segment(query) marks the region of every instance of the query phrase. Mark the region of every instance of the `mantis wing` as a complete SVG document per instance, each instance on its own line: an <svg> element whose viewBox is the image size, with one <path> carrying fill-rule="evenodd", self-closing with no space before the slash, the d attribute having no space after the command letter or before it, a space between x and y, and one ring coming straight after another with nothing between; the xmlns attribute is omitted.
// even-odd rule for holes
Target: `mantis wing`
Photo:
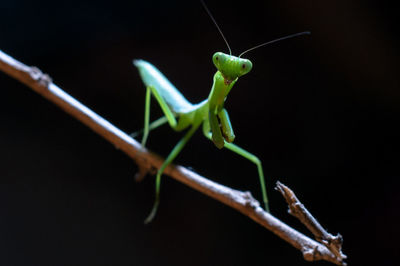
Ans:
<svg viewBox="0 0 400 266"><path fill-rule="evenodd" d="M154 87L165 101L174 113L187 113L193 110L195 106L187 100L163 74L154 66L148 62L143 60L134 60L134 64L139 70L142 79L145 85Z"/></svg>

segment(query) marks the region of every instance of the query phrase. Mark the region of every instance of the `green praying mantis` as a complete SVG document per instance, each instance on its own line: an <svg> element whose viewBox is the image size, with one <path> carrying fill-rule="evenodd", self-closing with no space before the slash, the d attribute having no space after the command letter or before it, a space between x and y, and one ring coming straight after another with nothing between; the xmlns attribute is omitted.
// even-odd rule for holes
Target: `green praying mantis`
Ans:
<svg viewBox="0 0 400 266"><path fill-rule="evenodd" d="M145 107L143 136L141 143L143 147L145 146L148 136L150 130L154 129L168 122L171 128L178 131L188 130L181 140L177 143L158 170L156 175L155 190L155 201L152 209L145 221L145 224L151 222L155 216L160 202L160 187L162 174L165 169L177 156L188 142L197 129L202 125L202 131L205 137L213 141L213 142L218 149L226 148L253 162L257 167L265 210L269 212L269 206L262 164L258 157L238 146L232 143L235 137L228 113L224 107L224 103L228 95L238 78L250 72L252 68L252 61L240 57L249 51L271 43L301 35L310 34L309 32L302 32L291 35L258 45L249 49L237 56L232 55L230 47L218 25L203 1L202 3L205 9L213 21L229 49L229 55L222 52L217 52L213 55L212 60L217 70L213 78L213 84L208 98L197 104L190 103L155 66L143 60L134 60L133 63L138 69L142 80L146 86ZM164 116L150 123L150 104L152 94L162 109ZM138 132L131 134L132 137L138 136Z"/></svg>

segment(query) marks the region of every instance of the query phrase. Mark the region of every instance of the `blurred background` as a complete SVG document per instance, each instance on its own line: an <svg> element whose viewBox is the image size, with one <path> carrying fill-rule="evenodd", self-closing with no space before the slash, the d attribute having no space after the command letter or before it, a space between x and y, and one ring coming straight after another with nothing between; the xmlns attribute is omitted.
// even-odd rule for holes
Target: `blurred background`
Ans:
<svg viewBox="0 0 400 266"><path fill-rule="evenodd" d="M284 200L273 188L277 179L289 186L329 232L342 234L344 238L343 250L350 265L395 265L399 255L400 220L398 187L400 183L399 150L400 95L399 86L399 28L396 24L398 13L396 8L384 2L344 1L240 1L206 1L236 55L257 44L307 29L313 34L281 42L249 52L246 57L253 61L253 70L239 80L229 95L226 103L236 135L235 143L259 156L263 161L272 213L297 229L308 234L307 230L288 214ZM85 126L22 84L0 72L1 103L0 158L0 265L312 265L302 259L301 253L265 229L239 213L169 178L163 178L160 210L154 222L148 225L142 223L152 207L154 196L154 177L149 177L139 184L133 180L137 167L132 160ZM36 66L52 77L54 82L74 97L127 133L140 129L143 125L145 89L131 60L137 58L148 60L160 69L190 101L196 103L208 97L215 71L211 58L215 51L227 51L225 44L199 1L70 1L66 2L2 0L0 4L0 49L26 64ZM249 190L256 198L261 199L256 166L228 150L219 150L198 131L176 161L219 183L241 190ZM166 126L151 132L147 147L165 157L182 135ZM161 116L161 110L153 100L152 119ZM314 265L330 265L324 261Z"/></svg>

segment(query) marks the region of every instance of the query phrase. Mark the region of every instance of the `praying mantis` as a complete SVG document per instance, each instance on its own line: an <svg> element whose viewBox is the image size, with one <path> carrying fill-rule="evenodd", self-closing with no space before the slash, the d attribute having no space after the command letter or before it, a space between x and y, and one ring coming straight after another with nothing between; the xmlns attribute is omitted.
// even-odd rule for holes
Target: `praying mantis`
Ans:
<svg viewBox="0 0 400 266"><path fill-rule="evenodd" d="M250 72L252 68L252 63L249 59L241 58L241 56L249 51L274 42L301 35L308 34L310 32L301 32L258 45L249 49L237 56L233 56L230 47L218 25L205 4L201 1L205 9L213 21L229 49L229 54L221 52L217 52L212 56L212 60L217 70L213 78L213 84L208 98L197 104L193 104L186 99L158 69L149 62L139 59L133 61L133 63L138 69L141 78L146 87L144 123L143 135L141 143L144 148L150 131L166 123L175 131L181 131L188 129L184 136L174 147L158 170L156 175L155 190L155 199L153 207L145 222L148 223L154 219L160 202L160 193L161 177L164 170L178 155L201 125L204 136L213 142L218 149L226 148L254 163L257 167L265 210L269 212L269 207L264 176L261 160L255 155L232 143L235 137L228 113L224 107L224 103L230 91L240 77ZM153 95L162 109L164 116L150 123L150 107L151 95ZM130 136L137 137L137 132Z"/></svg>

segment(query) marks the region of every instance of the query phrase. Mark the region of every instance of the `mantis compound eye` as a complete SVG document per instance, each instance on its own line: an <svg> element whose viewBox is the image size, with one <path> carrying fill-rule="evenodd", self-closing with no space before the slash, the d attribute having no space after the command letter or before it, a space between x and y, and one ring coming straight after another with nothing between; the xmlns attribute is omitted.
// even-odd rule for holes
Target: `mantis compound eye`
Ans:
<svg viewBox="0 0 400 266"><path fill-rule="evenodd" d="M252 65L251 61L246 59L242 59L240 63L240 76L246 74L252 69Z"/></svg>
<svg viewBox="0 0 400 266"><path fill-rule="evenodd" d="M213 62L217 69L219 69L220 68L222 63L225 61L226 57L226 55L224 53L220 52L216 52L213 56Z"/></svg>

